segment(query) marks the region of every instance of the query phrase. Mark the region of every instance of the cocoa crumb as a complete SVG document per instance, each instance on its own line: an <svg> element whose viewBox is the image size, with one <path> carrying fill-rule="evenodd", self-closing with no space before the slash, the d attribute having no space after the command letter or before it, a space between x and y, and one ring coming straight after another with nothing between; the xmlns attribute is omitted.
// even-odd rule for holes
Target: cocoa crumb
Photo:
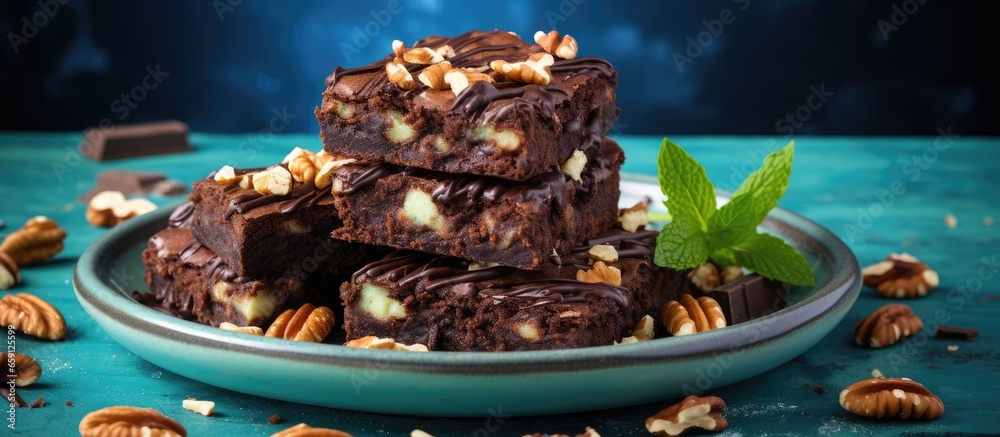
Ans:
<svg viewBox="0 0 1000 437"><path fill-rule="evenodd" d="M65 404L66 406L70 406L70 407L74 406L74 405L73 401L69 400L67 400Z"/></svg>
<svg viewBox="0 0 1000 437"><path fill-rule="evenodd" d="M281 418L277 414L273 414L268 418L268 422L271 424L278 424L281 422Z"/></svg>
<svg viewBox="0 0 1000 437"><path fill-rule="evenodd" d="M828 391L827 390L825 387L821 386L817 386L816 390L814 391L818 394L822 394Z"/></svg>

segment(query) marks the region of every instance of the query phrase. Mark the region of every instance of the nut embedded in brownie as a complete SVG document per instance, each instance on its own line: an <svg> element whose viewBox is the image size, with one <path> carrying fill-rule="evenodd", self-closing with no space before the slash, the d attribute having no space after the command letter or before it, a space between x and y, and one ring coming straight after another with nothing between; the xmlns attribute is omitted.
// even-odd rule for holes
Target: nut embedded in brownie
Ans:
<svg viewBox="0 0 1000 437"><path fill-rule="evenodd" d="M555 53L547 53L543 46L526 43L513 33L472 31L453 38L430 36L410 48L396 40L392 54L381 60L360 68L344 69L338 66L328 78L322 104L316 111L326 151L367 162L383 162L450 173L474 174L524 181L557 167L578 150L586 151L596 148L618 117L614 91L617 73L605 59L576 56L564 47L545 45Z"/></svg>

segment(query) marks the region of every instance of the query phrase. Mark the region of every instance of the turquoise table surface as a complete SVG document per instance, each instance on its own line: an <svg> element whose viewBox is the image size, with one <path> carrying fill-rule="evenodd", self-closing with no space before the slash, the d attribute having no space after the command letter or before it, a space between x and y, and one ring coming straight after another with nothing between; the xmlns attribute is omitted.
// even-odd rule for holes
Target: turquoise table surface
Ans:
<svg viewBox="0 0 1000 437"><path fill-rule="evenodd" d="M863 266L877 262L891 252L905 251L920 257L941 275L941 286L925 298L906 301L925 322L925 330L910 339L882 349L862 349L852 345L854 325L872 310L889 302L867 287L845 320L819 344L781 367L748 381L708 391L726 400L729 428L719 436L861 434L866 435L1000 433L1000 248L1000 202L1000 140L977 138L889 138L799 137L791 185L780 205L823 224L847 242ZM189 184L224 164L247 168L265 165L280 159L295 145L318 150L320 141L313 135L191 135L194 152L100 163L81 158L73 152L81 137L78 133L58 134L0 134L0 219L5 223L0 235L6 235L34 215L48 215L67 229L66 249L47 264L22 269L23 283L4 293L31 292L51 302L64 314L70 330L66 341L46 343L17 332L15 348L36 358L45 372L39 383L18 390L28 402L44 395L47 405L40 409L20 408L14 414L17 434L45 436L75 435L79 421L88 412L111 405L151 406L182 423L192 435L267 435L300 422L343 430L358 436L405 435L418 428L440 437L456 435L501 436L540 432L573 434L591 425L604 436L645 435L644 419L672 403L665 402L591 413L543 417L509 417L501 411L480 419L445 419L378 415L306 406L243 395L189 380L147 363L113 341L81 308L70 284L76 259L104 231L87 225L78 196L92 188L97 172L110 169L159 171ZM868 377L874 367L888 376L908 377L920 381L944 400L946 415L931 422L876 421L855 416L840 408L837 395L845 386ZM764 137L673 137L703 164L718 188L731 189L771 150L783 144ZM619 139L628 156L624 171L655 175L659 137L624 137ZM934 327L941 323L980 329L977 342L933 340ZM207 418L183 409L180 402L188 396L216 401L216 415ZM958 218L956 228L944 226L948 213ZM284 423L271 426L266 418L277 413ZM155 203L164 204L179 199L150 196ZM960 346L956 352L945 351L951 343ZM740 363L719 363L723 369Z"/></svg>

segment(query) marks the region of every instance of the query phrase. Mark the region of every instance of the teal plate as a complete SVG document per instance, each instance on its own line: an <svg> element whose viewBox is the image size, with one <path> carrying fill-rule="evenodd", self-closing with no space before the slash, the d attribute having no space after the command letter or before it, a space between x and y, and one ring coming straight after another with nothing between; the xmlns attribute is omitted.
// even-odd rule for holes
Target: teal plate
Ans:
<svg viewBox="0 0 1000 437"><path fill-rule="evenodd" d="M788 241L806 255L817 275L816 287L791 287L787 307L746 323L688 336L664 338L636 344L551 351L489 353L467 352L438 352L422 353L347 348L339 345L294 342L239 334L167 316L133 301L132 290L147 290L140 254L150 236L164 227L172 207L168 206L120 225L99 239L81 255L74 277L74 288L83 307L111 337L139 356L164 369L204 383L244 393L292 402L370 412L436 416L488 416L492 410L516 416L578 412L646 403L705 391L753 377L787 362L820 341L842 319L856 299L860 289L860 270L853 254L837 237L813 222L783 209L774 210L760 228ZM659 185L651 178L623 174L622 205L630 205L645 197L653 198L654 212L663 212Z"/></svg>

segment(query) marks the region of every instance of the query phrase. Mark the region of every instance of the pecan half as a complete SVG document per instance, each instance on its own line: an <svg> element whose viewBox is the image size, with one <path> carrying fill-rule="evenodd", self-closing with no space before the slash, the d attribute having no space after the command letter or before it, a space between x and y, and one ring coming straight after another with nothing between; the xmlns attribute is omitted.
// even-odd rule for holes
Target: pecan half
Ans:
<svg viewBox="0 0 1000 437"><path fill-rule="evenodd" d="M42 370L38 363L31 357L27 355L13 352L14 360L13 374L7 376L10 380L11 376L17 387L22 387L30 385L39 379L42 373Z"/></svg>
<svg viewBox="0 0 1000 437"><path fill-rule="evenodd" d="M0 244L0 252L4 252L19 266L24 266L45 262L64 248L63 241L67 233L52 220L43 216L37 216L27 221L22 228L8 235Z"/></svg>
<svg viewBox="0 0 1000 437"><path fill-rule="evenodd" d="M888 298L906 298L923 297L932 289L939 285L939 278L938 274L916 258L906 253L898 254L889 254L885 261L866 267L862 272L864 284L875 288L880 296Z"/></svg>
<svg viewBox="0 0 1000 437"><path fill-rule="evenodd" d="M688 294L684 294L679 301L670 301L663 307L661 316L662 322L671 334L675 336L687 335L725 327L726 319L721 307L713 298L706 296L700 297L696 299Z"/></svg>
<svg viewBox="0 0 1000 437"><path fill-rule="evenodd" d="M128 437L183 437L187 435L185 428L175 421L152 409L123 406L113 406L92 412L85 416L79 424L79 431L82 437L101 437L105 436Z"/></svg>
<svg viewBox="0 0 1000 437"><path fill-rule="evenodd" d="M350 434L337 430L322 428L316 428L310 427L304 423L301 423L290 428L278 432L272 435L272 437L352 437Z"/></svg>
<svg viewBox="0 0 1000 437"><path fill-rule="evenodd" d="M727 420L721 416L726 407L725 402L720 398L714 396L702 397L691 395L679 403L671 406L646 419L646 427L649 432L658 436L682 436L694 428L699 428L710 431L722 431L728 426Z"/></svg>
<svg viewBox="0 0 1000 437"><path fill-rule="evenodd" d="M863 416L877 418L923 419L927 420L934 419L944 414L944 406L942 400L921 384L907 378L893 378L877 377L854 383L840 393L840 405L848 411Z"/></svg>
<svg viewBox="0 0 1000 437"><path fill-rule="evenodd" d="M9 294L0 299L0 325L9 325L29 335L50 340L60 340L65 338L67 329L66 322L59 311L41 298L27 293Z"/></svg>
<svg viewBox="0 0 1000 437"><path fill-rule="evenodd" d="M265 337L280 338L288 340L312 342L322 342L331 330L335 322L335 315L328 307L317 307L308 303L296 310L288 310L278 316L265 333Z"/></svg>
<svg viewBox="0 0 1000 437"><path fill-rule="evenodd" d="M898 304L889 304L874 311L856 326L855 337L855 344L875 348L885 347L897 342L900 338L914 334L923 328L922 320L916 316L908 305Z"/></svg>
<svg viewBox="0 0 1000 437"><path fill-rule="evenodd" d="M19 269L16 263L5 252L0 252L0 289L8 289L20 282L20 278Z"/></svg>

